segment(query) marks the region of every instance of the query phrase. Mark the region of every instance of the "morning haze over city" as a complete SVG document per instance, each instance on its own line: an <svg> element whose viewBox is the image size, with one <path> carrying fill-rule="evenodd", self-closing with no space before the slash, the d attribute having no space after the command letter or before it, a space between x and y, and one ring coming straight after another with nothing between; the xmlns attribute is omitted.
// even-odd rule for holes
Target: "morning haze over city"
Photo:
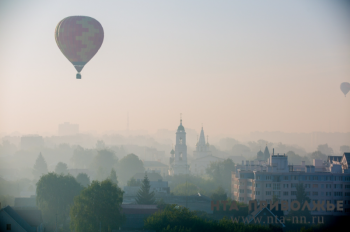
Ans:
<svg viewBox="0 0 350 232"><path fill-rule="evenodd" d="M0 7L0 231L174 231L264 231L325 231L329 228L344 225L350 214L350 31L350 5L346 0L302 1L169 1L67 1L38 1L2 0ZM293 200L312 205L310 210L293 209ZM312 210L316 204L325 201L325 210ZM326 204L334 204L335 209L327 209ZM249 208L253 200L258 208ZM273 209L272 204L277 204L280 209ZM157 224L162 217L165 224ZM283 203L290 207L282 210Z"/></svg>

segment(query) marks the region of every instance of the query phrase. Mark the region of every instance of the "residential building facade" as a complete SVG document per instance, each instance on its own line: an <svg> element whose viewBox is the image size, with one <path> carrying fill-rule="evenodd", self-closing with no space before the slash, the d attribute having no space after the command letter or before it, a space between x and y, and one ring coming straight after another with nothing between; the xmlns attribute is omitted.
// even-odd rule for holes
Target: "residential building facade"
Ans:
<svg viewBox="0 0 350 232"><path fill-rule="evenodd" d="M334 160L327 164L314 160L314 165L307 165L303 164L294 169L293 165L288 165L288 156L282 155L274 155L274 152L269 159L268 165L255 165L247 161L245 165L236 165L236 171L232 173L232 199L242 202L247 203L251 200L264 201L271 203L273 195L276 195L280 201L287 201L289 205L292 201L296 200L296 187L300 182L304 185L307 196L313 201L324 201L326 206L327 201L337 206L337 201L343 201L343 212L331 211L321 211L317 212L313 211L312 214L323 215L341 215L350 213L350 175L348 167L348 163L350 158L350 153L344 153L340 162ZM312 202L309 206L313 207Z"/></svg>

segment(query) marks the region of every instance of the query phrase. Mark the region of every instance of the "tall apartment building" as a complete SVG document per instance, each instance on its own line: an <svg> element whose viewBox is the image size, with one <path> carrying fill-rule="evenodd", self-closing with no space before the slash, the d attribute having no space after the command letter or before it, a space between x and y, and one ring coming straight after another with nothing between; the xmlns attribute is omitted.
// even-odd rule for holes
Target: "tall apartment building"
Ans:
<svg viewBox="0 0 350 232"><path fill-rule="evenodd" d="M300 165L288 165L288 156L276 154L272 153L267 163L254 164L253 161L236 165L236 171L232 173L231 186L232 194L231 198L237 201L247 203L251 200L266 201L271 203L273 195L276 195L280 201L287 201L289 205L294 200L296 200L296 187L300 182L304 185L306 193L311 200L310 208L313 208L312 201L327 201L335 205L337 201L343 200L343 205L344 211L340 212L336 211L327 212L329 211L310 212L315 215L341 215L350 213L350 173L349 169L350 157L350 153L344 153L341 158L337 157L336 159L330 158L325 162L318 160L313 160L313 165L305 165L305 161Z"/></svg>

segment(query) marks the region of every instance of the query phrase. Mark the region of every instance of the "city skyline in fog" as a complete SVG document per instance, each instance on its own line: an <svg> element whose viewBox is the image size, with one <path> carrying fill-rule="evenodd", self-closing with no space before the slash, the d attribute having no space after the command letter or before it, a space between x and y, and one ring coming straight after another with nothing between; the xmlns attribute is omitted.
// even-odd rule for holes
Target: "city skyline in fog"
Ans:
<svg viewBox="0 0 350 232"><path fill-rule="evenodd" d="M262 3L193 1L161 2L162 1L132 3L119 1L113 2L102 1L98 4L92 1L29 2L19 1L1 1L0 6L0 28L2 40L0 48L0 135L6 135L17 131L22 134L57 134L58 125L67 122L79 125L79 131L103 134L109 131L126 131L129 117L129 130L146 131L152 135L160 129L175 130L179 124L181 112L184 126L200 132L202 124L209 136L248 134L253 132L278 131L289 133L336 132L350 133L350 96L345 97L340 90L340 82L350 82L350 27L349 6L341 1L291 1L287 4L268 1ZM54 37L54 31L59 20L72 15L86 15L97 19L104 27L105 39L100 50L82 71L82 80L75 79L76 71L57 47Z"/></svg>

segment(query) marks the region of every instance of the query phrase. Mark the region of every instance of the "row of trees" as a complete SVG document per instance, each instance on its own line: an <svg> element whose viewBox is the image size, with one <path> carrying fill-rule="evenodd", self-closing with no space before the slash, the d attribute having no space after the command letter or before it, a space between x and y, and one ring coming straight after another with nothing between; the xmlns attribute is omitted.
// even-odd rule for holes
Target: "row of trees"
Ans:
<svg viewBox="0 0 350 232"><path fill-rule="evenodd" d="M70 175L59 175L55 173L50 173L43 175L37 183L37 206L42 212L43 218L47 225L48 229L53 229L58 226L65 231L71 230L78 231L96 231L100 228L105 231L113 229L118 229L125 220L125 216L121 212L121 206L123 199L123 192L118 185L118 179L113 168L108 179L101 181L92 181L91 184L89 178L86 174L81 173L75 178ZM136 199L138 204L155 204L154 192L150 190L150 183L146 174Z"/></svg>
<svg viewBox="0 0 350 232"><path fill-rule="evenodd" d="M105 179L109 176L109 171L113 169L120 178L121 184L125 185L130 178L137 173L144 173L145 171L142 161L134 154L130 154L124 157L119 161L113 152L114 151L104 149L99 151L97 155L93 159L93 161L90 166L91 170L95 171L96 175L96 180L101 181ZM48 173L48 170L46 162L41 153L40 153L34 165L33 172L34 177L37 181L41 175ZM60 162L56 165L55 173L60 174L68 174L68 169L67 164ZM85 160L84 159L83 155L79 159Z"/></svg>
<svg viewBox="0 0 350 232"><path fill-rule="evenodd" d="M242 223L232 223L232 221L227 218L218 221L210 220L205 220L202 215L201 217L199 212L191 211L185 207L181 207L174 205L167 205L162 212L158 212L150 216L145 220L145 224L144 228L149 230L153 230L159 232L193 232L197 231L206 232L214 232L218 231L223 232L242 232L240 231L249 232L260 232L264 231L269 232L283 232L282 228L275 226L271 225L265 226L250 224L247 225Z"/></svg>

